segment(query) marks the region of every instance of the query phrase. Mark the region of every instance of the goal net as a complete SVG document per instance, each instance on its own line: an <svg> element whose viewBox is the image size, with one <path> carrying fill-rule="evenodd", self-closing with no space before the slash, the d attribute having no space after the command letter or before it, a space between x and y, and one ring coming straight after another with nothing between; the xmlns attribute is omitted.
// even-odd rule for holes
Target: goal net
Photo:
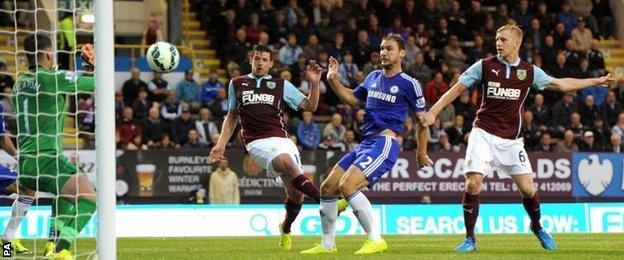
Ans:
<svg viewBox="0 0 624 260"><path fill-rule="evenodd" d="M11 255L16 258L41 258L53 248L58 253L64 249L80 259L91 258L96 255L99 244L96 240L97 235L96 198L94 191L97 186L96 174L99 142L96 133L96 116L95 87L97 80L93 72L84 70L80 52L81 45L94 43L94 1L80 0L46 0L24 1L0 1L0 88L6 134L15 146L19 155L11 156L9 151L0 153L0 164L16 171L18 176L17 186L8 186L1 201L0 214L0 228L3 239L3 255L6 256L7 242L11 243ZM24 219L19 213L27 210ZM35 41L28 45L28 37ZM45 38L50 39L50 44L45 44ZM112 1L103 1L109 3L112 9ZM114 124L107 126L114 130ZM27 249L31 252L20 252ZM113 15L107 14L111 20ZM112 79L113 75L106 77Z"/></svg>

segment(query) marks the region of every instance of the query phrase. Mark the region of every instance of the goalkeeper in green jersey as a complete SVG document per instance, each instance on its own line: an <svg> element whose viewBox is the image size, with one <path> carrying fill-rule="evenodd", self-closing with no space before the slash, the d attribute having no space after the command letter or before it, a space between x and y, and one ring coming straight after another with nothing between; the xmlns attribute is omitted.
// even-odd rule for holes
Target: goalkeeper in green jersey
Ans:
<svg viewBox="0 0 624 260"><path fill-rule="evenodd" d="M53 224L59 235L54 249L47 256L56 259L72 259L73 257L69 249L79 233L90 220L96 209L96 192L84 174L77 174L77 168L63 153L62 133L67 110L67 95L72 95L78 92L94 92L94 78L75 72L54 69L54 54L50 37L39 33L28 37L23 41L29 66L29 71L19 76L14 85L12 103L17 119L17 138L19 153L18 165L19 183L29 189L53 193L57 196L54 202L56 210ZM93 68L94 63L93 48L83 49L83 56L86 62L90 64L89 68Z"/></svg>

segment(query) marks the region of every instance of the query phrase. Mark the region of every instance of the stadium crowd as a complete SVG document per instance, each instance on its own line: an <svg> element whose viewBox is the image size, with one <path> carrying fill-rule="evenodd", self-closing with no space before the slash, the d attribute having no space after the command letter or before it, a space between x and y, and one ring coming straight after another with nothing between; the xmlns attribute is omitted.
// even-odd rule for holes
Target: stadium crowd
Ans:
<svg viewBox="0 0 624 260"><path fill-rule="evenodd" d="M597 40L613 37L613 19L608 1L594 0L548 1L436 1L432 0L378 1L357 0L353 1L327 0L297 1L191 0L201 19L202 28L206 30L229 78L250 73L249 53L254 44L266 44L273 50L274 64L271 75L289 80L305 94L309 92L309 83L303 76L307 60L316 59L326 72L328 57L339 58L341 81L346 86L356 87L371 70L380 69L379 45L382 37L388 33L399 33L406 42L406 55L403 65L404 72L418 80L424 91L428 105L435 103L458 79L461 72L477 60L495 55L495 31L501 25L510 23L519 25L524 31L524 39L520 52L521 58L534 64L553 76L586 78L605 74L605 63ZM141 81L139 69L133 69L130 77L116 94L117 144L119 149L159 149L208 150L218 136L222 120L227 111L227 82L220 82L218 70L212 70L206 82L197 82L193 71L187 71L181 82L168 82L157 72L149 82ZM563 95L552 91L532 91L524 104L522 132L528 151L605 151L624 152L623 85L611 90L600 87ZM356 147L363 132L364 109L352 109L342 104L326 82L320 87L321 99L316 113L293 111L286 107L283 117L286 128L300 149L326 149L347 151ZM462 151L465 147L479 102L479 96L475 88L447 107L430 130L428 145L430 151ZM404 151L416 149L414 121L407 120L404 134L397 137ZM93 129L93 116L78 114L78 126L88 132ZM78 110L91 110L93 101L87 97L79 99ZM239 137L233 137L230 146L243 148Z"/></svg>

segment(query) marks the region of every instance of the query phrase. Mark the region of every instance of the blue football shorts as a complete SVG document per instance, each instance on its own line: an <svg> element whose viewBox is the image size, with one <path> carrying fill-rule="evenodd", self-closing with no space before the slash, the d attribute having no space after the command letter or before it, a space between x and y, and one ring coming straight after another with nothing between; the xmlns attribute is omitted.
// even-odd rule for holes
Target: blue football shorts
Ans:
<svg viewBox="0 0 624 260"><path fill-rule="evenodd" d="M352 151L345 155L338 163L339 166L346 171L351 165L358 167L366 177L369 183L368 188L372 187L377 182L381 176L390 171L398 159L400 150L398 142L395 138L386 136L374 136L366 139L361 143Z"/></svg>

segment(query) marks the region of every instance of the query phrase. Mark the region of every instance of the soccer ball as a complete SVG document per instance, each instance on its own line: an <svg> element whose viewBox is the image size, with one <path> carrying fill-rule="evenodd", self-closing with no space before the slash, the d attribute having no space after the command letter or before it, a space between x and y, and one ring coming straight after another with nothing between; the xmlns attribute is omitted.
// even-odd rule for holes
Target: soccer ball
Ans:
<svg viewBox="0 0 624 260"><path fill-rule="evenodd" d="M170 43L166 42L156 42L150 46L148 50L146 55L148 64L152 70L162 73L167 73L175 70L179 63L180 57L179 53L176 47Z"/></svg>

